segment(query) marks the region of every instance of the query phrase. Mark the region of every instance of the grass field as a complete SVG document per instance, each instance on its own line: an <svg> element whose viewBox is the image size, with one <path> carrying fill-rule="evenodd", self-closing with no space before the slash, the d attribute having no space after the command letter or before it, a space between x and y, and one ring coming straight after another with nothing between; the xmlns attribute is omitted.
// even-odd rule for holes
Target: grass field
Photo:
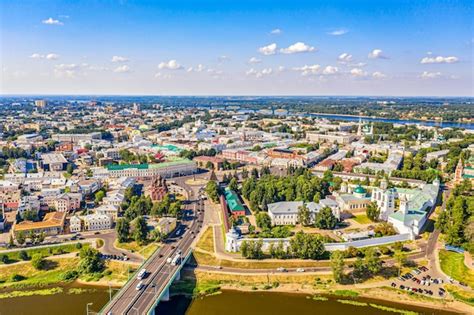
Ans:
<svg viewBox="0 0 474 315"><path fill-rule="evenodd" d="M203 252L195 251L193 254L196 260L199 265L214 266L219 266L235 268L250 269L265 269L274 270L280 267L288 268L321 267L326 267L330 266L329 261L289 260L281 260L277 262L269 260L232 260L218 259L214 256Z"/></svg>
<svg viewBox="0 0 474 315"><path fill-rule="evenodd" d="M24 250L27 254L30 259L34 255L38 254L44 257L46 257L63 254L74 252L78 252L81 248L76 248L77 244L65 244L67 245L54 246L38 248L26 249ZM0 251L0 256L6 255L8 258L7 264L15 263L21 261L20 254L21 250L18 251L2 253ZM82 243L82 246L89 246L88 242L87 244ZM3 264L1 261L0 265Z"/></svg>
<svg viewBox="0 0 474 315"><path fill-rule="evenodd" d="M465 283L472 288L474 288L474 272L467 267L464 263L464 255L462 254L444 250L440 250L439 255L441 268L446 274L454 279Z"/></svg>
<svg viewBox="0 0 474 315"><path fill-rule="evenodd" d="M150 257L153 253L159 246L159 244L157 243L152 242L147 244L141 245L134 241L129 242L121 243L116 240L114 244L115 248L123 249L129 251L133 253L137 253L141 255L145 258L146 258Z"/></svg>
<svg viewBox="0 0 474 315"><path fill-rule="evenodd" d="M212 227L208 227L201 237L197 243L196 247L208 252L214 252L214 244L213 229Z"/></svg>
<svg viewBox="0 0 474 315"><path fill-rule="evenodd" d="M63 258L61 259L55 259L49 268L45 270L38 270L33 267L30 262L8 266L0 266L0 287L39 287L62 282L64 272L70 270L75 270L79 262L79 258ZM24 279L20 281L13 281L13 275L21 275Z"/></svg>
<svg viewBox="0 0 474 315"><path fill-rule="evenodd" d="M360 224L369 224L373 223L367 216L366 214L359 214L361 215L357 215L353 218L354 220L355 221Z"/></svg>
<svg viewBox="0 0 474 315"><path fill-rule="evenodd" d="M150 257L159 247L159 244L154 242L153 242L142 248L138 253L144 257L146 259Z"/></svg>

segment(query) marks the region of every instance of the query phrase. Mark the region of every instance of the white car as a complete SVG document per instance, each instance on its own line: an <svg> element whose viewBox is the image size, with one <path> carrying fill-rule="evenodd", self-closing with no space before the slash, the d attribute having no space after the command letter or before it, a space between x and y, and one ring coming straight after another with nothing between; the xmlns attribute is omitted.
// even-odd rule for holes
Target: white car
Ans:
<svg viewBox="0 0 474 315"><path fill-rule="evenodd" d="M305 269L301 268L299 268L295 270L297 271L295 272L305 272Z"/></svg>
<svg viewBox="0 0 474 315"><path fill-rule="evenodd" d="M144 286L143 281L141 281L137 284L136 289L137 291L141 290L143 286Z"/></svg>

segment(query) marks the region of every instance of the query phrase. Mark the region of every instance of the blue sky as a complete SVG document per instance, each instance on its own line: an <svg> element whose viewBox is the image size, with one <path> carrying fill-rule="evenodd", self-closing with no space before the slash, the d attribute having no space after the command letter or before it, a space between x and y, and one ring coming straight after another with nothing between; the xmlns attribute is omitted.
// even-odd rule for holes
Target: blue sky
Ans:
<svg viewBox="0 0 474 315"><path fill-rule="evenodd" d="M0 90L1 94L89 94L286 95L473 95L473 4L469 1L336 1L86 1L14 1L9 0L0 2L1 50L0 60L2 71Z"/></svg>

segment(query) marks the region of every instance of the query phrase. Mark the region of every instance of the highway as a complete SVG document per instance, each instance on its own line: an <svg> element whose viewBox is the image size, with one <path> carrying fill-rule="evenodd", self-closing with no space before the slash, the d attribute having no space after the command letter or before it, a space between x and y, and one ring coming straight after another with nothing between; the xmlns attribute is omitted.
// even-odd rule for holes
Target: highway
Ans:
<svg viewBox="0 0 474 315"><path fill-rule="evenodd" d="M178 265L174 266L166 262L168 257L173 257L180 249L182 253L181 257L186 257L192 249L191 246L201 229L204 215L204 205L196 193L191 189L187 188L189 195L188 197L189 203L185 205L184 216L179 227L173 232L160 249L155 252L153 256L146 261L142 268L146 268L147 274L146 278L142 280L144 284L141 290L135 290L140 281L135 277L126 284L113 299L113 300L102 309L101 314L146 314L153 305L161 292L165 289L174 273L182 266Z"/></svg>

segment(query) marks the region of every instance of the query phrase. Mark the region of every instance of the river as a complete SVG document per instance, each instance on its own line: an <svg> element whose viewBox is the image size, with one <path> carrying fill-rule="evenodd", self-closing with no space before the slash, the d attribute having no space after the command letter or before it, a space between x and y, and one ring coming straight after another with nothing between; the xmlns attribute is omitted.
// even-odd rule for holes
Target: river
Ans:
<svg viewBox="0 0 474 315"><path fill-rule="evenodd" d="M312 299L310 295L300 294L261 292L243 292L226 290L220 294L203 297L192 300L181 295L175 296L168 302L161 302L156 310L158 315L240 315L254 315L325 314L380 315L408 314L402 311L413 311L419 314L442 315L451 315L456 313L383 301L377 301L366 299L357 299L352 301L368 304L364 306L358 305L344 304L344 301L351 301L351 298L337 297L329 297L324 301ZM73 284L62 286L63 292L53 295L6 298L0 299L0 315L85 315L87 303L92 303L88 310L94 314L100 310L109 299L109 293L107 288ZM370 306L371 303L402 310L400 314Z"/></svg>
<svg viewBox="0 0 474 315"><path fill-rule="evenodd" d="M257 292L223 291L223 294L213 295L192 300L183 296L175 296L168 302L161 302L156 310L158 315L243 315L285 315L296 314L300 315L309 314L319 314L323 315L330 314L373 315L380 315L409 314L404 311L411 311L419 314L442 315L459 314L451 312L383 301L378 301L367 299L359 299L353 300L360 305L346 304L353 299L349 298L339 297L328 297L325 301L312 299L310 295L283 293ZM385 310L369 305L370 303L392 308L392 311ZM401 310L401 312L394 312L394 309Z"/></svg>

